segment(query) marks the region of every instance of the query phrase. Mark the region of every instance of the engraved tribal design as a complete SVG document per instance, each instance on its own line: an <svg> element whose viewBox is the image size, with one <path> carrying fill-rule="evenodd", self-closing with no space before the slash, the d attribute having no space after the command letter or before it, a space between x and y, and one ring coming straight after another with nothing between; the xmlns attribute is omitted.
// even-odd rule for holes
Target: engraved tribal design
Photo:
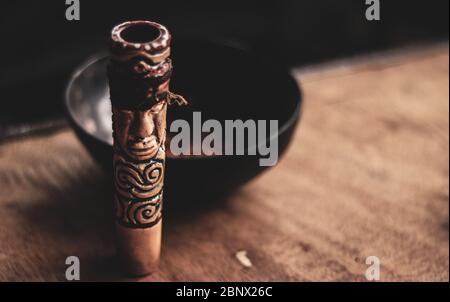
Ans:
<svg viewBox="0 0 450 302"><path fill-rule="evenodd" d="M162 217L162 204L163 194L161 190L161 193L157 195L151 199L147 200L130 200L124 199L118 195L116 195L116 216L119 223L128 227L137 228L145 228L153 226L159 222Z"/></svg>
<svg viewBox="0 0 450 302"><path fill-rule="evenodd" d="M116 190L116 218L119 223L128 227L137 228L145 228L150 227L159 222L162 216L163 185L164 173L164 152L159 152L155 158L146 162L133 163L123 157L118 151L114 155L114 179Z"/></svg>
<svg viewBox="0 0 450 302"><path fill-rule="evenodd" d="M117 191L120 195L128 198L143 199L150 198L162 190L163 182L163 171L164 167L162 162L156 161L151 161L146 165L134 165L119 159L114 162L115 183ZM142 171L139 166L143 166Z"/></svg>
<svg viewBox="0 0 450 302"><path fill-rule="evenodd" d="M166 103L156 103L146 111L136 110L125 110L113 108L113 123L114 151L113 164L116 206L116 216L118 223L131 228L145 228L150 227L158 223L162 216L162 198L164 175L165 149L164 145L166 133L165 125Z"/></svg>

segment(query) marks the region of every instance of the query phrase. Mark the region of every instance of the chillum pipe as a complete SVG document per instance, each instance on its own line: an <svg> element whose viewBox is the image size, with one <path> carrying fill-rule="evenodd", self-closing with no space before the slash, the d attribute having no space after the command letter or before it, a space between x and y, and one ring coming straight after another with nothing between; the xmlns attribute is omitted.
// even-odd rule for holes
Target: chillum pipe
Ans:
<svg viewBox="0 0 450 302"><path fill-rule="evenodd" d="M112 112L114 147L113 163L116 213L117 246L126 270L133 275L145 275L155 271L160 257L161 241L163 188L165 164L166 115L167 106L173 103L186 104L184 98L169 91L169 83L172 70L172 63L169 57L171 36L166 28L158 23L147 21L130 21L118 25L112 30L110 42L110 59L107 72L108 74Z"/></svg>

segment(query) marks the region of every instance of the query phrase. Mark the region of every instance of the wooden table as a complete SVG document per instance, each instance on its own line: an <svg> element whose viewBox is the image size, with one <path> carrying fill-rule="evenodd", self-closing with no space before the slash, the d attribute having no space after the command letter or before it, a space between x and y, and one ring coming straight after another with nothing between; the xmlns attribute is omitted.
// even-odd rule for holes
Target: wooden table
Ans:
<svg viewBox="0 0 450 302"><path fill-rule="evenodd" d="M221 205L181 220L171 218L168 212L164 226L163 258L160 271L142 280L251 280L260 281L289 280L365 280L366 256L377 256L381 263L381 280L449 280L449 76L448 45L438 45L423 49L403 50L294 71L303 84L305 99L303 117L287 154L277 166L248 184ZM0 143L0 280L65 280L65 258L74 254L81 259L81 280L127 280L117 269L114 255L113 230L109 211L109 180L91 159L69 128L55 132ZM253 266L245 267L236 257L237 251L245 251Z"/></svg>

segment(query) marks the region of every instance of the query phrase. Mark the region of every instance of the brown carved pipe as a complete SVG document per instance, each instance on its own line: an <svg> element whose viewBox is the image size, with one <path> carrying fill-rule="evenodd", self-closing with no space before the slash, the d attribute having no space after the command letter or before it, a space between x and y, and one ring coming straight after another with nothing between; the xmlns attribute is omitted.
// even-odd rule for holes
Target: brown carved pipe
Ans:
<svg viewBox="0 0 450 302"><path fill-rule="evenodd" d="M108 67L108 76L113 115L114 156L113 160L116 210L116 223L118 250L127 270L134 275L145 275L155 271L160 257L161 240L163 188L165 160L166 116L167 105L175 102L181 105L186 103L183 97L170 92L169 85L172 68L172 63L169 57L171 36L166 28L158 23L147 21L130 21L118 25L112 30L110 44L110 61Z"/></svg>

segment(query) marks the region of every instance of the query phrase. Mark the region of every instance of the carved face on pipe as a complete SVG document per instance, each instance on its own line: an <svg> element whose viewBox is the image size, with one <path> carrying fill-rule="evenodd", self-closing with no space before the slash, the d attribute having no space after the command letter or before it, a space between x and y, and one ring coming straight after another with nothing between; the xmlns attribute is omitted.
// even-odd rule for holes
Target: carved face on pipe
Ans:
<svg viewBox="0 0 450 302"><path fill-rule="evenodd" d="M139 161L148 160L155 157L160 147L164 144L166 128L166 116L167 102L160 102L145 110L129 110L113 108L113 124L115 140L121 147L124 152L131 158Z"/></svg>

